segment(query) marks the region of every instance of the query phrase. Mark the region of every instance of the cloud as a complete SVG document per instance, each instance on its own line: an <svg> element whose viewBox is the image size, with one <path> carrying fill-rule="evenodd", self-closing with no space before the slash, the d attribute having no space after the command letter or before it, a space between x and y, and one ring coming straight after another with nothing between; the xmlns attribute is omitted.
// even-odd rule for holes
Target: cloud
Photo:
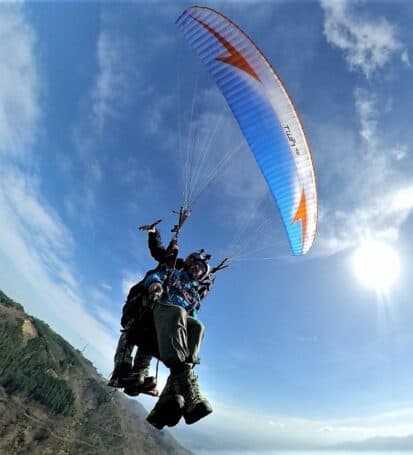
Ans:
<svg viewBox="0 0 413 455"><path fill-rule="evenodd" d="M157 94L153 99L149 106L147 107L145 115L141 120L143 126L148 133L154 135L154 136L163 133L165 122L172 117L171 112L173 112L176 107L176 100L174 96L168 95L160 96Z"/></svg>
<svg viewBox="0 0 413 455"><path fill-rule="evenodd" d="M122 106L125 106L130 98L129 95L131 89L130 82L129 65L125 62L130 62L133 48L132 44L127 37L107 30L103 29L98 37L97 46L98 72L96 78L95 85L92 91L92 109L96 130L101 134L103 130L107 118L119 116Z"/></svg>
<svg viewBox="0 0 413 455"><path fill-rule="evenodd" d="M171 430L185 446L194 451L203 450L215 451L229 450L241 452L249 450L314 449L331 448L340 443L356 441L362 441L379 436L406 436L411 434L410 420L412 415L412 409L396 409L374 415L366 415L339 419L305 418L273 414L267 415L252 409L244 409L211 399L214 411L208 418L199 422L196 428L189 429L182 424ZM207 390L207 395L211 397L211 393Z"/></svg>
<svg viewBox="0 0 413 455"><path fill-rule="evenodd" d="M93 214L97 207L100 191L112 171L113 161L113 156L110 152L110 148L113 143L111 130L116 126L118 136L122 121L126 118L138 96L146 91L138 70L139 66L136 62L137 51L133 41L116 23L116 13L112 16L109 10L104 10L101 16L101 28L96 37L96 72L93 76L91 84L85 88L78 109L78 116L72 128L72 136L74 151L69 158L60 156L59 162L61 170L76 181L73 191L66 195L65 202L67 213L90 226L93 224Z"/></svg>
<svg viewBox="0 0 413 455"><path fill-rule="evenodd" d="M368 180L365 185L372 193L365 197L362 192L346 204L342 203L342 208L338 210L330 206L323 207L323 216L320 221L320 232L315 254L328 255L354 247L367 238L375 238L391 242L397 242L401 227L408 218L413 209L412 190L408 185L401 187L395 182L388 180L379 191L374 184L369 185Z"/></svg>
<svg viewBox="0 0 413 455"><path fill-rule="evenodd" d="M296 338L299 342L313 344L318 342L319 341L319 337L316 335L297 335Z"/></svg>
<svg viewBox="0 0 413 455"><path fill-rule="evenodd" d="M409 58L405 46L398 40L396 27L383 18L376 18L370 17L361 10L347 0L321 0L321 5L325 13L324 32L327 42L343 51L344 56L351 70L359 70L368 78L385 66L393 56L398 55L403 63L409 65Z"/></svg>
<svg viewBox="0 0 413 455"><path fill-rule="evenodd" d="M145 274L144 272L128 271L124 271L122 275L123 275L121 283L122 293L125 299L127 299L126 298L131 287L143 279Z"/></svg>
<svg viewBox="0 0 413 455"><path fill-rule="evenodd" d="M410 60L407 50L404 50L401 55L401 59L402 61L406 66L410 67L412 66Z"/></svg>
<svg viewBox="0 0 413 455"><path fill-rule="evenodd" d="M40 95L40 82L36 66L36 61L34 52L36 43L36 37L33 30L25 18L24 9L20 4L3 4L0 13L0 58L2 65L0 84L0 154L17 157L21 156L29 145L33 143L37 131L38 123L41 112L39 103Z"/></svg>
<svg viewBox="0 0 413 455"><path fill-rule="evenodd" d="M103 14L102 23L102 29L97 37L96 48L97 71L93 83L84 97L88 102L83 104L80 118L74 129L74 140L77 151L81 159L87 159L88 173L92 180L98 182L102 179L102 162L95 155L98 144L107 122L121 116L123 111L129 103L132 90L131 85L134 76L130 64L133 48L131 41L125 36L112 30L109 26Z"/></svg>
<svg viewBox="0 0 413 455"><path fill-rule="evenodd" d="M408 156L408 149L407 145L400 145L396 146L392 149L390 151L391 154L395 157L397 161L401 161L407 158Z"/></svg>
<svg viewBox="0 0 413 455"><path fill-rule="evenodd" d="M14 298L19 298L30 312L52 324L54 328L76 346L80 338L88 341L101 369L105 369L111 360L115 340L101 323L92 316L88 309L89 301L82 298L82 280L76 271L74 258L75 240L55 209L42 194L42 181L37 173L36 158L33 151L42 116L40 100L40 87L37 60L35 49L36 35L25 16L23 5L12 4L3 6L0 15L0 26L2 37L0 41L0 54L4 65L0 82L0 233L0 268L1 286L5 291L12 290ZM15 160L24 156L24 161Z"/></svg>
<svg viewBox="0 0 413 455"><path fill-rule="evenodd" d="M327 255L356 246L365 238L372 237L396 243L402 225L408 218L413 209L410 196L411 186L410 180L413 164L408 155L409 147L402 143L395 143L387 129L382 126L390 113L397 115L396 106L386 97L381 96L369 83L368 87L357 86L353 89L354 105L354 114L349 123L342 118L340 122L328 121L313 127L316 149L326 153L316 162L319 188L319 202L320 206L317 241L313 250L315 254Z"/></svg>
<svg viewBox="0 0 413 455"><path fill-rule="evenodd" d="M73 243L73 239L58 218L55 212L39 194L39 185L37 179L24 174L16 169L4 166L0 186L2 201L3 223L8 223L4 228L4 232L11 232L10 226L13 226L14 235L9 235L16 243L16 251L23 251L21 247L23 243L28 245L49 270L51 274L58 276L65 286L74 288L77 284L70 270L66 265L70 258L70 253ZM10 251L10 257L13 250L8 243L3 241L2 247ZM27 275L34 275L27 269Z"/></svg>
<svg viewBox="0 0 413 455"><path fill-rule="evenodd" d="M106 309L102 307L98 307L96 310L96 314L100 321L102 321L108 328L108 329L117 331L120 325L120 321L119 316L115 315L114 315L109 311Z"/></svg>
<svg viewBox="0 0 413 455"><path fill-rule="evenodd" d="M377 127L378 123L377 116L377 101L375 95L370 91L364 90L360 88L356 88L354 95L355 97L356 110L359 116L361 129L360 130L360 134L369 148L377 146Z"/></svg>
<svg viewBox="0 0 413 455"><path fill-rule="evenodd" d="M105 291L110 291L112 290L112 286L110 284L106 283L102 283L101 286Z"/></svg>
<svg viewBox="0 0 413 455"><path fill-rule="evenodd" d="M1 233L0 248L3 269L6 259L11 262L20 279L20 288L25 290L23 302L32 312L53 325L54 329L58 331L76 346L80 338L87 341L91 346L100 367L111 361L114 339L102 324L97 321L86 308L94 302L81 298L81 282L74 271L73 254L74 241L69 231L64 225L55 211L42 196L37 179L33 178L14 168L3 166L0 187L0 229ZM3 284L7 287L7 282Z"/></svg>
<svg viewBox="0 0 413 455"><path fill-rule="evenodd" d="M406 186L400 189L395 191L391 196L391 200L389 202L391 206L396 211L400 211L398 210L404 211L406 210L411 211L413 208L413 186L409 185L411 186Z"/></svg>

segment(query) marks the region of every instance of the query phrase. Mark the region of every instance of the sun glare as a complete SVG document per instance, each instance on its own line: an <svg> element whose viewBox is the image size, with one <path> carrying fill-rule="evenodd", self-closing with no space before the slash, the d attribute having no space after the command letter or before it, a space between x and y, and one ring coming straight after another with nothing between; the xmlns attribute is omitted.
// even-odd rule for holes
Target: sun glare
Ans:
<svg viewBox="0 0 413 455"><path fill-rule="evenodd" d="M360 281L367 287L375 290L380 293L386 292L398 279L400 271L400 262L397 252L390 245L383 242L369 240L364 242L356 251L353 258L353 265L355 274Z"/></svg>

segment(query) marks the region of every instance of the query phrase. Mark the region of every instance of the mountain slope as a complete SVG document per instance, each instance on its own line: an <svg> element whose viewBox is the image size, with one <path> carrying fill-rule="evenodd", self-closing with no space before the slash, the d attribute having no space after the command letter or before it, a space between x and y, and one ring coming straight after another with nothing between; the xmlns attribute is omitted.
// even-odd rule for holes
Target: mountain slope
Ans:
<svg viewBox="0 0 413 455"><path fill-rule="evenodd" d="M119 392L114 393L108 388L91 363L61 337L51 330L47 324L26 314L22 306L9 298L0 291L0 453L69 454L190 454L166 432L153 429L144 419L146 412L140 404L126 398Z"/></svg>

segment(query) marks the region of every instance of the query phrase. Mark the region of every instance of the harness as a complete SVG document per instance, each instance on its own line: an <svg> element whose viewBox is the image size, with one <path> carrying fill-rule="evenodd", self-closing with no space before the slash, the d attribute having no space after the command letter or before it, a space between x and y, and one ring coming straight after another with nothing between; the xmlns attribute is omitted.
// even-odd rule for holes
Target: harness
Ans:
<svg viewBox="0 0 413 455"><path fill-rule="evenodd" d="M172 294L181 295L188 304L186 309L190 315L194 310L199 309L200 303L200 296L198 291L199 283L194 280L188 282L184 284L180 276L176 274L176 269L172 269L165 272L166 273L166 277L163 284L165 294L170 301Z"/></svg>

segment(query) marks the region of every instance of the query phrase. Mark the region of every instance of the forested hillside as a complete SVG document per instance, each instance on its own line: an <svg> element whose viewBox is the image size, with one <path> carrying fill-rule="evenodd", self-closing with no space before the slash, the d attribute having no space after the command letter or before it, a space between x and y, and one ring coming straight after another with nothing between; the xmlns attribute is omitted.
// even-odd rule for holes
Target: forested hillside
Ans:
<svg viewBox="0 0 413 455"><path fill-rule="evenodd" d="M12 300L0 291L0 453L15 454L43 454L190 454L165 431L160 432L152 428L144 419L146 412L139 403L127 399L119 392L112 393L91 363L45 323L26 314L22 306Z"/></svg>

